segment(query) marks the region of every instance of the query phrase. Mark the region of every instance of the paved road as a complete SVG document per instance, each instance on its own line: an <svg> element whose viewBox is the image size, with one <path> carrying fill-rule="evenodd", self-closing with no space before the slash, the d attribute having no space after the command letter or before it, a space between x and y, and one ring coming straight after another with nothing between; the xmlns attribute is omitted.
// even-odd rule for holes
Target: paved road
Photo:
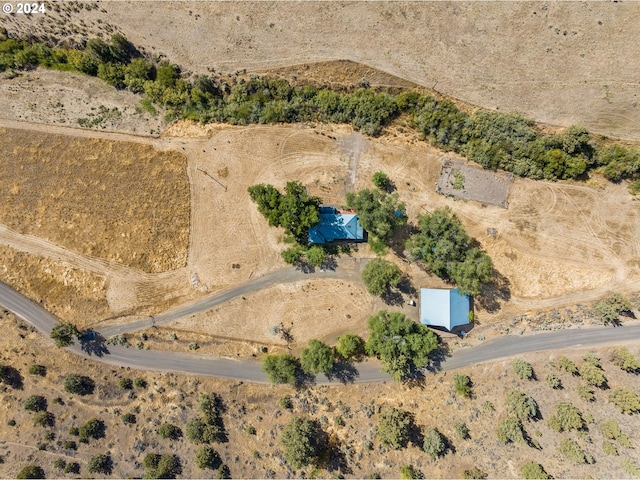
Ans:
<svg viewBox="0 0 640 480"><path fill-rule="evenodd" d="M225 378L255 382L266 383L267 379L257 362L205 357L192 354L144 350L114 346L106 346L98 339L72 346L68 349L76 354L112 365L129 367L142 370L176 372ZM457 351L441 365L442 370L450 370L520 354L549 350L562 350L590 346L631 342L640 339L640 324L617 327L605 327L565 330L554 332L523 336L502 336L474 347ZM0 282L0 305L32 325L48 337L58 319L37 304ZM389 381L390 377L380 371L379 362L370 361L356 365L357 371L343 371L345 379L359 383ZM321 375L316 379L319 384L328 383L329 379Z"/></svg>

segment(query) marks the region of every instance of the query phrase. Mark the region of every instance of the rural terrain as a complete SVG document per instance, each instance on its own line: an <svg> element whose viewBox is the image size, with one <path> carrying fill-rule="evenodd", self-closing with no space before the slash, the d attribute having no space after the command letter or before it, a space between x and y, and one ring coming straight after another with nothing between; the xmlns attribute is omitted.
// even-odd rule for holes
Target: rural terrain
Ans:
<svg viewBox="0 0 640 480"><path fill-rule="evenodd" d="M234 125L170 119L161 106L141 102L141 96L80 73L34 68L0 75L0 280L65 322L96 331L133 349L188 353L258 365L267 353L299 353L314 338L332 345L348 331L367 339L369 316L385 309L419 320L418 289L450 286L407 256L400 241L382 255L399 268L407 282L394 302L369 293L360 275L377 252L364 242L311 271L286 265L281 254L289 244L283 229L271 227L246 192L250 186L264 182L282 190L289 181L298 181L325 204L343 206L347 193L372 187L372 174L385 171L405 206L410 227L423 214L447 206L493 261L494 282L475 299L475 321L465 338L438 331L442 347L453 353L500 336L529 337L541 331L594 328L603 325L592 304L615 293L625 295L633 304L621 328L635 323L640 307L640 205L625 181L612 183L597 170L571 181L534 180L481 169L464 157L424 141L403 115L372 137L345 123L301 122L292 124ZM161 475L144 460L151 453L178 456L177 477L302 478L338 476L396 478L409 466L427 478L519 477L524 462L540 463L552 477L640 477L639 407L623 413L611 397L625 387L638 394L639 367L621 369L613 347L625 346L640 359L636 341L522 355L536 372L529 380L516 375L512 357L450 371L430 371L419 385L383 381L310 385L302 388L108 365L53 346L53 342L8 311L0 312L4 334L0 340L0 477L15 477L26 464L39 465L48 477L88 477L96 455L108 455L113 465L102 473L117 478ZM123 33L143 55L180 64L185 75L213 72L240 84L257 74L346 91L365 86L387 91L413 90L452 100L463 112L483 109L518 112L534 119L538 131L559 132L571 124L583 125L604 141L637 148L640 86L637 58L639 9L629 2L124 2L48 2L46 15L3 15L0 25L15 37L77 47L88 37ZM313 419L326 442L315 466L292 467L279 438L294 416ZM202 469L196 459L203 447L189 440L185 424L202 413L201 394L216 394L217 461ZM505 396L516 389L536 400L536 414L522 419L523 441L502 442L495 428L511 414ZM400 408L411 420L411 438L397 450L380 440L380 421L388 407ZM558 403L577 406L582 425L558 431L553 420ZM422 448L424 432L431 426L446 437L447 450L432 459ZM90 376L95 386L83 396L62 386L70 374ZM93 417L102 420L103 432L85 442L72 432ZM473 393L461 396L454 384L456 373L470 376ZM589 387L584 364L594 365L607 379ZM40 394L48 405L34 414L24 404ZM466 189L451 183L456 168L465 172ZM570 439L585 456L561 454ZM164 424L177 425L181 434L158 434ZM443 160L455 168L451 177L442 177ZM485 178L500 184L499 191L487 191ZM613 420L623 433L610 436ZM468 426L468 435L460 435L460 422ZM565 356L579 367L568 368Z"/></svg>

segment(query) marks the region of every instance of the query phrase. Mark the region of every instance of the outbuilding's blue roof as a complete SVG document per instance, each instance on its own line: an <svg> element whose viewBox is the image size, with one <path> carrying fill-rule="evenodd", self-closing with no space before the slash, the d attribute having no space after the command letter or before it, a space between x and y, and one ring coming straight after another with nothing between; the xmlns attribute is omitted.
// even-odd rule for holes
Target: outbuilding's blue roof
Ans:
<svg viewBox="0 0 640 480"><path fill-rule="evenodd" d="M319 244L329 243L337 240L354 241L360 241L364 240L364 228L359 224L358 215L353 213L341 213L333 207L321 207L319 215L320 219L317 225L309 229L308 239L310 243Z"/></svg>
<svg viewBox="0 0 640 480"><path fill-rule="evenodd" d="M463 295L456 289L433 289L421 288L420 319L421 323L426 325L443 327L450 331L457 326L468 324L469 322L470 300L468 295Z"/></svg>

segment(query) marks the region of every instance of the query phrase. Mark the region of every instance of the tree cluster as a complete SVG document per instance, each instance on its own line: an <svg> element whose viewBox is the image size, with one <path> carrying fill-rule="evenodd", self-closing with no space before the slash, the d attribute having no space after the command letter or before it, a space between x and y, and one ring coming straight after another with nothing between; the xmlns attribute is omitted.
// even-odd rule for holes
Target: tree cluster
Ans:
<svg viewBox="0 0 640 480"><path fill-rule="evenodd" d="M461 292L472 295L478 295L483 285L491 281L493 273L493 266L490 258L466 232L459 218L447 208L418 216L418 233L412 235L406 243L406 247L409 251L412 257L421 262L434 274L444 279L454 281Z"/></svg>
<svg viewBox="0 0 640 480"><path fill-rule="evenodd" d="M221 413L222 407L221 399L216 394L205 394L200 395L198 409L202 415L191 419L187 423L185 427L185 433L188 440L196 444L219 442L227 441ZM173 433L177 435L177 431L173 428Z"/></svg>
<svg viewBox="0 0 640 480"><path fill-rule="evenodd" d="M249 196L257 205L259 210L268 221L271 226L282 227L301 245L306 245L308 241L308 229L319 222L319 207L321 202L320 198L308 195L305 187L299 182L288 182L285 187L285 194L280 193L274 186L262 184L254 185L248 188Z"/></svg>
<svg viewBox="0 0 640 480"><path fill-rule="evenodd" d="M381 360L384 370L391 375L394 380L399 381L406 379L416 370L426 366L429 361L429 355L438 347L438 340L435 334L423 325L415 322L399 312L380 311L371 317L368 322L368 328L370 335L365 347L366 353Z"/></svg>

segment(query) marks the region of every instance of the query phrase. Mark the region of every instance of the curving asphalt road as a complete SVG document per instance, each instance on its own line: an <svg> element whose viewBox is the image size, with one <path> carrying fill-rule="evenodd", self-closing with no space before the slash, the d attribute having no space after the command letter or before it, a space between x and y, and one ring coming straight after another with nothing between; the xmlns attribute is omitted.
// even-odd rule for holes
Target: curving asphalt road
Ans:
<svg viewBox="0 0 640 480"><path fill-rule="evenodd" d="M210 376L261 383L269 383L259 363L255 362L198 356L193 354L143 350L116 346L106 346L100 336L94 340L82 342L67 349L73 353L108 364L143 370L173 372ZM504 336L493 339L475 347L459 350L445 360L438 368L445 371L526 353L550 350L562 350L599 345L625 343L640 340L640 324L617 327L603 327L567 330L523 336ZM0 282L0 305L33 326L48 337L52 328L59 320L36 303ZM380 364L375 360L355 365L357 369L349 370L331 379L319 374L316 384L325 384L346 381L358 383L371 383L391 380L388 375L380 371Z"/></svg>

